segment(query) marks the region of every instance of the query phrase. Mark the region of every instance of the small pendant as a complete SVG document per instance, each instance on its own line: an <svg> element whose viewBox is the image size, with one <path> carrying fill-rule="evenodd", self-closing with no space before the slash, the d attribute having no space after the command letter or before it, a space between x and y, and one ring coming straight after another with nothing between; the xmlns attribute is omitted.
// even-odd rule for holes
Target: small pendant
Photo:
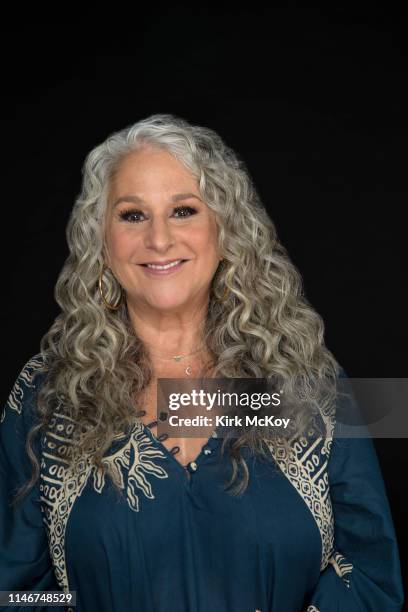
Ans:
<svg viewBox="0 0 408 612"><path fill-rule="evenodd" d="M179 356L174 356L173 359L174 361L179 362L181 361L182 357L182 355L177 355Z"/></svg>
<svg viewBox="0 0 408 612"><path fill-rule="evenodd" d="M186 370L185 368L185 372L187 375L191 375L192 371L192 370L191 366L187 366Z"/></svg>

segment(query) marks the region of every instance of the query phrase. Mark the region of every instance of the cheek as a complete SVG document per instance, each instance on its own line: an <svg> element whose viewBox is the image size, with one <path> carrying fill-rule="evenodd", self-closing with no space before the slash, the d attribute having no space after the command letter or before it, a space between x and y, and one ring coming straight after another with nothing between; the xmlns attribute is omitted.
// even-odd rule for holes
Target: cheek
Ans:
<svg viewBox="0 0 408 612"><path fill-rule="evenodd" d="M110 255L113 260L125 259L135 248L137 246L134 234L121 228L113 227L107 235L107 242Z"/></svg>
<svg viewBox="0 0 408 612"><path fill-rule="evenodd" d="M218 241L216 229L212 227L211 223L207 223L204 227L198 228L189 231L189 240L192 245L197 252L204 253L208 256L214 252L218 250Z"/></svg>

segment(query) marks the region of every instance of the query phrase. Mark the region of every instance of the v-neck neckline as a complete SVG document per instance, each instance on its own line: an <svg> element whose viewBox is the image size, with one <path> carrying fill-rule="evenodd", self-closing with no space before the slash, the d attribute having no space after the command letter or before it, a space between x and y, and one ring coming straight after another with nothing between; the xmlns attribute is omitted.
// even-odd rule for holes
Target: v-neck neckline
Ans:
<svg viewBox="0 0 408 612"><path fill-rule="evenodd" d="M168 458L173 462L184 475L189 475L191 480L191 471L195 471L193 466L197 466L197 468L202 464L203 458L211 455L217 445L218 437L216 430L213 431L207 440L203 444L199 452L196 457L185 465L182 464L174 455L156 436L146 424L142 423L143 429L147 433L154 443L160 447ZM208 453L204 452L207 450L211 451Z"/></svg>

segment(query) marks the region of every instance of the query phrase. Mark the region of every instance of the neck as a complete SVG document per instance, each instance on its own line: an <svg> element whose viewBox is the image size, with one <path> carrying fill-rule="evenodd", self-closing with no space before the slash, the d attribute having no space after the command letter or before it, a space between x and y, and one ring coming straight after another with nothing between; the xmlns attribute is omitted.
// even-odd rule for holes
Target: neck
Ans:
<svg viewBox="0 0 408 612"><path fill-rule="evenodd" d="M200 348L204 348L203 343L203 333L208 307L208 303L192 310L175 313L151 309L142 311L128 301L128 310L130 321L137 335L152 355L152 360L154 360L153 354L165 358L170 358L176 355L186 355Z"/></svg>

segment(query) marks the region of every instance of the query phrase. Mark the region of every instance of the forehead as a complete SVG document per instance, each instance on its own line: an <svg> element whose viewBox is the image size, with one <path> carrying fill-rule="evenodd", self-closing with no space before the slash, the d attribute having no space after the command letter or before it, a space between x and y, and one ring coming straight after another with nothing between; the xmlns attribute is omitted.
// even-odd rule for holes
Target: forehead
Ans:
<svg viewBox="0 0 408 612"><path fill-rule="evenodd" d="M129 153L120 160L115 170L111 181L113 189L117 189L123 186L144 189L171 188L175 185L180 185L180 181L187 186L192 187L198 182L186 166L167 151L162 149L147 147L143 147L142 149Z"/></svg>

